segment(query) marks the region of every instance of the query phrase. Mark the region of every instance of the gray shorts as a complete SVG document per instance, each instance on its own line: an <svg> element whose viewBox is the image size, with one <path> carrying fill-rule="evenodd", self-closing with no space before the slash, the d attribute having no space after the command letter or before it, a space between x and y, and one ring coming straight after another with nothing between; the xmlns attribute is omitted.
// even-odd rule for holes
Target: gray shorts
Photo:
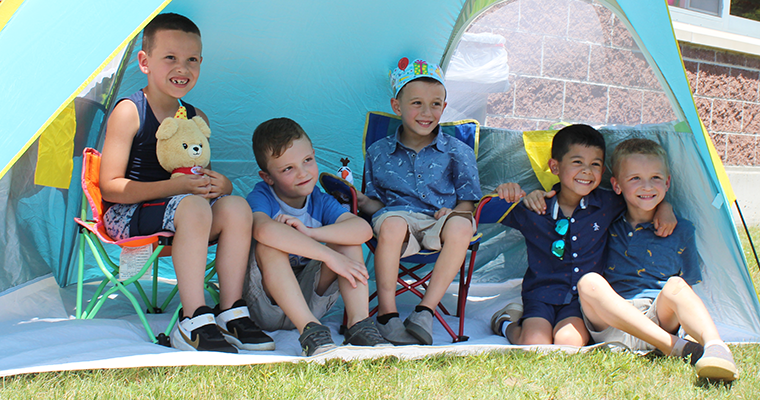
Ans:
<svg viewBox="0 0 760 400"><path fill-rule="evenodd" d="M255 248L253 244L249 260L249 267L244 282L243 297L247 304L252 318L263 330L270 331L295 329L294 325L279 306L273 303L263 288L261 272L255 261ZM323 295L319 296L316 292L321 275L322 261L311 260L301 271L294 270L297 279L303 296L312 314L318 319L325 315L337 301L340 294L337 279L331 283Z"/></svg>
<svg viewBox="0 0 760 400"><path fill-rule="evenodd" d="M473 235L477 232L477 228L471 212L453 211L445 216L437 220L433 217L426 214L406 211L390 211L384 213L373 219L372 224L375 235L378 236L382 223L389 217L400 217L404 219L408 226L409 238L402 248L401 258L413 255L418 253L423 249L436 251L441 250L442 246L441 241L441 233L446 221L453 216L462 216L471 220L473 228Z"/></svg>
<svg viewBox="0 0 760 400"><path fill-rule="evenodd" d="M584 314L584 323L594 341L597 343L607 342L612 347L617 350L623 350L623 347L631 351L636 352L640 351L645 352L649 352L656 349L654 346L630 334L611 326L601 331L596 331L588 320ZM626 300L638 309L653 322L659 326L659 321L656 309L656 301L648 298Z"/></svg>

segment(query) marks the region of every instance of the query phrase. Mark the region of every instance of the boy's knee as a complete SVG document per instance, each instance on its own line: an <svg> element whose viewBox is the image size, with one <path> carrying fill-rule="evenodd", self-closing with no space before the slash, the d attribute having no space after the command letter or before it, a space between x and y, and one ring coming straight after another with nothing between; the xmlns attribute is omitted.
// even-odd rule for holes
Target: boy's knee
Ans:
<svg viewBox="0 0 760 400"><path fill-rule="evenodd" d="M379 230L378 237L378 241L393 241L402 242L405 238L408 232L408 224L402 217L387 217L382 223Z"/></svg>
<svg viewBox="0 0 760 400"><path fill-rule="evenodd" d="M592 296L600 287L604 287L604 285L608 285L606 281L602 276L597 273L592 272L586 274L581 277L577 283L577 288L579 295Z"/></svg>
<svg viewBox="0 0 760 400"><path fill-rule="evenodd" d="M175 220L175 223L185 221L195 221L199 222L202 221L210 224L212 217L212 213L211 208L207 200L202 197L193 195L191 196L186 196L180 201L174 216Z"/></svg>
<svg viewBox="0 0 760 400"><path fill-rule="evenodd" d="M677 276L673 276L668 279L661 292L664 296L669 297L676 296L684 290L691 290L690 286L682 278Z"/></svg>
<svg viewBox="0 0 760 400"><path fill-rule="evenodd" d="M253 218L250 206L244 198L237 196L226 196L216 201L213 207L214 218L221 218L232 223L252 223Z"/></svg>
<svg viewBox="0 0 760 400"><path fill-rule="evenodd" d="M461 241L469 243L472 237L473 232L472 221L466 218L458 216L454 216L447 220L442 233L442 238L445 242L448 237L449 241L460 239Z"/></svg>

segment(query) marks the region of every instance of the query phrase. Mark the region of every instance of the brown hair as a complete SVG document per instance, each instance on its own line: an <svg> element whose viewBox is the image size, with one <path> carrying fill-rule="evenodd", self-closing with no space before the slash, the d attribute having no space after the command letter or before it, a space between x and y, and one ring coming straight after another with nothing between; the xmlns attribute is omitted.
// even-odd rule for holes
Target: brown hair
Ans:
<svg viewBox="0 0 760 400"><path fill-rule="evenodd" d="M257 164L262 171L267 172L267 162L270 157L278 158L291 146L292 142L303 137L311 141L307 134L300 125L291 119L282 117L271 119L262 123L254 130L252 138L252 147Z"/></svg>
<svg viewBox="0 0 760 400"><path fill-rule="evenodd" d="M658 143L648 139L638 138L633 138L624 141L616 146L612 154L612 161L611 159L613 175L616 177L623 159L628 156L637 154L646 155L657 157L661 160L667 174L669 175L668 158L667 154L664 148Z"/></svg>
<svg viewBox="0 0 760 400"><path fill-rule="evenodd" d="M150 54L155 45L155 36L158 31L167 30L176 30L188 33L197 34L200 38L201 34L199 28L191 20L184 16L174 13L164 13L156 16L143 30L142 49L145 53Z"/></svg>

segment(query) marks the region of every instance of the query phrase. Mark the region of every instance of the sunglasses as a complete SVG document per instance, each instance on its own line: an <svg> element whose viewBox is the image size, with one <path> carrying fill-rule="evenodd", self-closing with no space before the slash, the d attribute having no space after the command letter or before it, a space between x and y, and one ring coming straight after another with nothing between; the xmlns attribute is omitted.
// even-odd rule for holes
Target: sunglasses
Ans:
<svg viewBox="0 0 760 400"><path fill-rule="evenodd" d="M561 219L556 221L555 227L555 231L564 238L557 240L552 243L551 252L557 257L561 260L563 260L565 249L565 235L568 233L569 223L568 219Z"/></svg>

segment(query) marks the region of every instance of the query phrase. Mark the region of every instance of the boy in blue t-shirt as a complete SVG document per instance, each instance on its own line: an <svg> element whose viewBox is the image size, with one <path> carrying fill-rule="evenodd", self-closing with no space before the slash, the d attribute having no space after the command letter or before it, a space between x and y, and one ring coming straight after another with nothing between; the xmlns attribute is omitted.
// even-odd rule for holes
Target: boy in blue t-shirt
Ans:
<svg viewBox="0 0 760 400"><path fill-rule="evenodd" d="M699 377L731 381L739 377L730 351L721 338L703 303L690 286L701 281L693 224L681 217L672 235L665 238L656 237L652 222L656 208L663 200L671 184L666 151L658 144L648 139L630 139L617 146L612 156L613 174L611 180L614 191L625 198L628 210L612 223L608 245L609 255L603 276L596 273L586 274L578 283L579 295L586 326L595 342L618 342L633 351L650 351L656 348L668 355L685 357L690 355ZM679 327L704 346L676 336Z"/></svg>
<svg viewBox="0 0 760 400"><path fill-rule="evenodd" d="M364 264L362 246L373 234L367 222L343 209L336 200L316 187L318 172L314 149L308 136L296 122L287 118L278 118L263 122L255 129L252 139L253 150L263 181L257 184L247 198L253 213L253 240L249 272L244 292L252 317L266 330L290 329L297 328L301 334L299 338L304 355L309 356L318 354L335 347L329 329L318 321L335 303L339 291L343 298L348 319L344 344L364 346L378 346L389 345L382 337L368 315L368 274Z"/></svg>
<svg viewBox="0 0 760 400"><path fill-rule="evenodd" d="M601 272L604 261L607 230L612 222L624 209L624 199L610 191L598 189L604 169L605 143L603 136L595 129L587 125L576 124L562 128L553 138L549 165L551 172L559 177L559 181L550 192L535 191L528 196L501 223L519 230L525 238L529 264L522 282L522 307L518 304L509 304L492 316L491 326L494 333L506 336L511 343L520 345L551 344L582 346L588 342L589 334L584 325L578 297L578 281L587 272ZM496 190L500 197L511 202L519 201L525 194L516 183L501 184ZM669 222L661 225L659 234L666 235L672 231L674 224L672 211L669 204L663 211ZM548 210L544 198L548 198Z"/></svg>
<svg viewBox="0 0 760 400"><path fill-rule="evenodd" d="M394 135L378 140L368 148L365 166L366 194L358 193L358 204L362 212L373 215L372 223L378 242L375 254L375 266L378 300L378 327L385 338L396 345L411 344L432 344L433 311L441 300L463 262L472 236L476 230L472 215L474 204L481 196L476 159L473 150L460 140L440 132L439 120L446 106L442 70L436 65L419 59L411 62L404 57L390 76L394 96L391 101L392 110L401 118L402 124ZM418 253L422 248L440 251L423 298L412 314L402 324L395 301L400 258Z"/></svg>

